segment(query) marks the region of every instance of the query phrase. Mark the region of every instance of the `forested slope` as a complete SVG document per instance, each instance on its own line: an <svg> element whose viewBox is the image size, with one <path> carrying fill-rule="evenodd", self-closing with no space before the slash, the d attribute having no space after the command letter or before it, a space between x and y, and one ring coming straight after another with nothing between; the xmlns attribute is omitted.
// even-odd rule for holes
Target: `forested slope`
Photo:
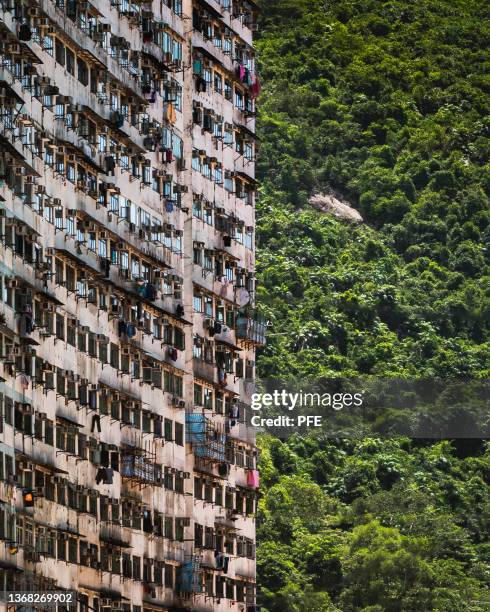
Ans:
<svg viewBox="0 0 490 612"><path fill-rule="evenodd" d="M486 1L434 0L358 0L264 0L258 44L263 86L260 102L259 132L262 142L258 168L262 186L259 205L259 300L273 326L259 363L260 376L367 376L489 378L490 366L489 336L490 316L490 164L490 79L489 32L490 6ZM262 485L258 560L264 607L270 610L370 610L488 610L490 494L490 465L487 445L481 441L430 442L401 439L346 441L295 438L286 442L262 439ZM313 210L307 203L312 193L332 193L360 211L366 223L354 225Z"/></svg>

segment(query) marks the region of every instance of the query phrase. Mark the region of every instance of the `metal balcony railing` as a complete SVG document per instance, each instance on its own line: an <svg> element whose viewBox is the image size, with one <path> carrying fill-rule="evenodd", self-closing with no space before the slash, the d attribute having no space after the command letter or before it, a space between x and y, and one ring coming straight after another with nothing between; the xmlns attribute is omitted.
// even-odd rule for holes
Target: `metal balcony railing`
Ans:
<svg viewBox="0 0 490 612"><path fill-rule="evenodd" d="M237 339L244 340L258 346L262 346L266 344L266 323L258 318L254 318L239 316L236 322L236 335Z"/></svg>

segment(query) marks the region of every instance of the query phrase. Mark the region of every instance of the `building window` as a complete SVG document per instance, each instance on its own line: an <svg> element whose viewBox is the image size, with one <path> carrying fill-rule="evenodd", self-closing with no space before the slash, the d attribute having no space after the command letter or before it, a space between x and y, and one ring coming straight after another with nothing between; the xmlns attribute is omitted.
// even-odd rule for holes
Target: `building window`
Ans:
<svg viewBox="0 0 490 612"><path fill-rule="evenodd" d="M81 58L77 58L77 75L79 82L86 86L87 84L88 86L89 78L89 74L88 70L87 65Z"/></svg>
<svg viewBox="0 0 490 612"><path fill-rule="evenodd" d="M214 89L216 93L221 94L222 94L223 90L223 79L220 73L216 72L214 72Z"/></svg>
<svg viewBox="0 0 490 612"><path fill-rule="evenodd" d="M244 99L243 94L240 90L236 88L235 91L235 106L239 109L243 109L244 105Z"/></svg>
<svg viewBox="0 0 490 612"><path fill-rule="evenodd" d="M202 297L201 295L194 295L193 303L194 311L198 312L202 312L202 306L203 302Z"/></svg>
<svg viewBox="0 0 490 612"><path fill-rule="evenodd" d="M224 91L225 99L231 101L232 101L232 86L230 81L226 80L225 79Z"/></svg>

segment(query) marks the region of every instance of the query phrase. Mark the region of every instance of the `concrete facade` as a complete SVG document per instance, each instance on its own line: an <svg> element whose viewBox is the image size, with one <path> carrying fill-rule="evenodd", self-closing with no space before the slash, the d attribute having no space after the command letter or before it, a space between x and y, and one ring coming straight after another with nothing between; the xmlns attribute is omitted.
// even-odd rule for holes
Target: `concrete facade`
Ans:
<svg viewBox="0 0 490 612"><path fill-rule="evenodd" d="M259 90L252 40L258 11L249 0L155 0L147 2L55 0L26 1L0 0L0 591L76 590L75 610L255 610L255 518L258 482L254 436L245 423L255 372L255 349L266 341L254 304L255 99Z"/></svg>

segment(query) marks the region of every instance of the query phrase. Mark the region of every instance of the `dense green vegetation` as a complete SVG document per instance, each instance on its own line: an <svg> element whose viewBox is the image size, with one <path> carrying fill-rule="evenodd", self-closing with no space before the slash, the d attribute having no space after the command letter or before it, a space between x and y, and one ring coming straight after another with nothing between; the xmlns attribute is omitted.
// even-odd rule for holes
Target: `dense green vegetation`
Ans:
<svg viewBox="0 0 490 612"><path fill-rule="evenodd" d="M370 376L489 378L490 366L490 166L488 158L490 147L490 5L482 0L391 0L265 0L258 44L263 84L258 125L262 143L258 169L262 186L259 206L259 300L273 326L259 363L261 377ZM258 561L264 608L271 611L321 610L417 611L428 610L488 610L490 493L490 451L482 442L417 442L404 439L347 441L297 437L286 442L263 438L261 460L263 492L260 512ZM356 226L315 211L307 204L310 194L330 191L359 210L366 223Z"/></svg>
<svg viewBox="0 0 490 612"><path fill-rule="evenodd" d="M418 446L405 439L390 440L332 441L294 438L286 443L268 437L262 440L261 472L264 491L259 528L258 571L264 607L272 611L309 611L343 610L421 612L427 610L461 611L490 609L487 588L490 577L490 546L487 539L490 520L489 465L480 449L473 448L471 456L447 442Z"/></svg>

